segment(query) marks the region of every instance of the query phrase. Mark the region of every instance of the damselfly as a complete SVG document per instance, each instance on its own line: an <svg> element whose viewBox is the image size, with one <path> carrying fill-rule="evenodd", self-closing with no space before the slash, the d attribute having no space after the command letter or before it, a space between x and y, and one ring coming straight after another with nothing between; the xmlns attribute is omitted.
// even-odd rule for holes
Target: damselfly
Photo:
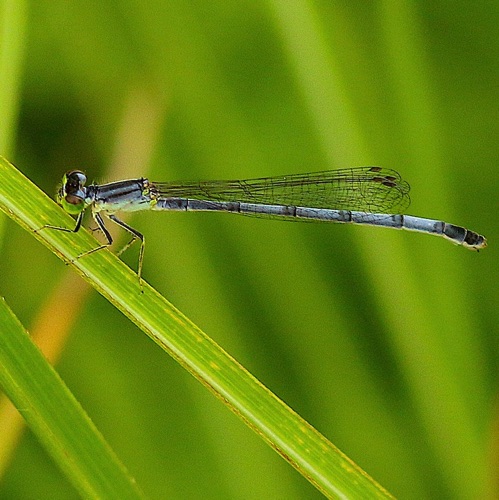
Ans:
<svg viewBox="0 0 499 500"><path fill-rule="evenodd" d="M469 249L478 250L486 247L486 239L477 233L446 222L402 214L410 204L409 186L396 171L373 166L244 180L179 182L153 182L143 178L85 186L87 179L83 172L76 170L66 173L57 195L57 202L70 214L77 216L75 228L71 229L52 226L47 227L68 232L76 232L80 229L85 209L90 207L95 222L106 238L106 243L79 256L84 256L109 246L114 242L104 222L103 214L130 233L133 237L120 253L127 249L136 239L141 241L138 266L138 275L141 279L145 242L143 235L116 216L116 212L131 212L144 210L165 211L221 211L246 215L297 221L316 221L372 225L421 232L440 236Z"/></svg>

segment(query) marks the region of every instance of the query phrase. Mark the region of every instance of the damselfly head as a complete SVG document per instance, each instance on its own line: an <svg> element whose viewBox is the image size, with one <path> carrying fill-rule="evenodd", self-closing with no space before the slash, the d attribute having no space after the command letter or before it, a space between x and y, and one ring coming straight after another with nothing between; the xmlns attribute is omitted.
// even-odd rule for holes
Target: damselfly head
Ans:
<svg viewBox="0 0 499 500"><path fill-rule="evenodd" d="M59 189L57 195L57 203L63 207L65 211L71 214L77 214L85 209L85 203L86 191L85 184L87 179L83 172L77 170L73 170L66 173L63 178L61 187Z"/></svg>

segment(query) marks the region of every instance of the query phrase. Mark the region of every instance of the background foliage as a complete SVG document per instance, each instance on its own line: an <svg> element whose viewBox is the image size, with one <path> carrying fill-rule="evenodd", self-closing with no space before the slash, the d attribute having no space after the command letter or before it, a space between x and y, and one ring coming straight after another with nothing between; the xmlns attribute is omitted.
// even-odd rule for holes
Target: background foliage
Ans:
<svg viewBox="0 0 499 500"><path fill-rule="evenodd" d="M269 0L204 2L196 0L96 2L47 0L35 2L3 1L1 19L0 152L49 193L67 168L80 168L97 181L144 176L155 179L240 178L373 164L396 168L412 185L412 213L465 225L487 236L490 246L478 255L435 238L379 229L307 224L287 224L219 214L138 214L132 223L147 236L144 277L277 394L395 495L406 498L476 498L497 493L497 416L498 302L497 199L499 40L497 36L499 9L487 2L384 2L368 3ZM321 495L101 297L85 289L83 284L35 239L9 221L2 221L0 292L26 326L52 348L59 372L143 489L152 498L317 498ZM71 498L77 495L27 430L6 463L0 487L1 498ZM132 249L123 258L134 267L137 255Z"/></svg>

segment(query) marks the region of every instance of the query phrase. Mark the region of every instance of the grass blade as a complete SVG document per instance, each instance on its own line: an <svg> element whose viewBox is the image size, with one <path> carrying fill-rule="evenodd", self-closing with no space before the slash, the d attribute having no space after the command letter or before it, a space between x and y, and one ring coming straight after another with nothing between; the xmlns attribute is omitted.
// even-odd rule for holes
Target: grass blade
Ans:
<svg viewBox="0 0 499 500"><path fill-rule="evenodd" d="M0 384L44 447L82 496L88 498L143 498L137 486L69 390L30 339L28 334L2 298L0 301Z"/></svg>
<svg viewBox="0 0 499 500"><path fill-rule="evenodd" d="M83 230L76 234L44 229L35 233L37 238L67 262L71 262L76 271L184 367L325 495L339 497L390 497L387 492L323 436L288 407L151 287L144 283L142 294L136 274L106 249L75 260L79 255L96 246L96 240ZM3 158L0 162L0 208L31 232L47 224L72 228L75 222Z"/></svg>

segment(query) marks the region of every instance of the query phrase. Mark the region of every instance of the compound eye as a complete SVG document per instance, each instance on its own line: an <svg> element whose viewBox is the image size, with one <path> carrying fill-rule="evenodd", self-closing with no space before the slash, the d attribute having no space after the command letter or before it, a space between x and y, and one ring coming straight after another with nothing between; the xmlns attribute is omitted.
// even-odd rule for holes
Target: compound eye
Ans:
<svg viewBox="0 0 499 500"><path fill-rule="evenodd" d="M76 215L82 212L86 206L85 197L86 199L87 188L85 187L86 177L84 173L78 170L74 170L66 173L63 178L62 185L57 194L57 203L63 207L65 211L71 214Z"/></svg>
<svg viewBox="0 0 499 500"><path fill-rule="evenodd" d="M63 179L62 185L59 190L57 196L57 201L69 214L79 214L85 207L85 200L87 188L85 187L86 177L84 173L78 170L74 170L66 173Z"/></svg>
<svg viewBox="0 0 499 500"><path fill-rule="evenodd" d="M78 190L82 188L85 184L87 179L85 174L83 172L76 170L66 173L66 185L68 188L72 188L72 190Z"/></svg>

